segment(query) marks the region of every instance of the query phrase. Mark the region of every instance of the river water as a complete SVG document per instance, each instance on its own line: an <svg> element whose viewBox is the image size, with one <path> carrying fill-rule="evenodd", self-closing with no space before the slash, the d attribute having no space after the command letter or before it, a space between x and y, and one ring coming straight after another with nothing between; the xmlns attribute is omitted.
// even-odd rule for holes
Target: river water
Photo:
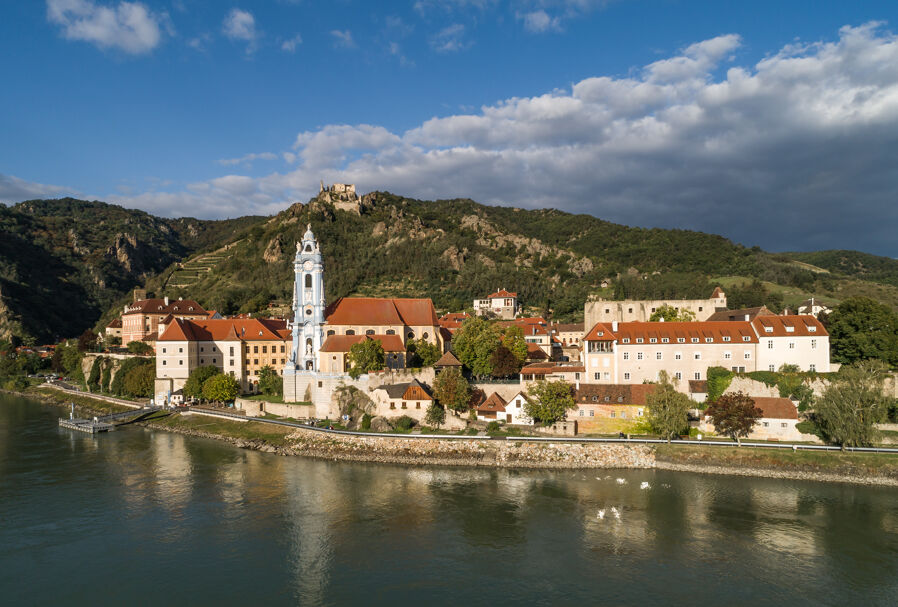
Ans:
<svg viewBox="0 0 898 607"><path fill-rule="evenodd" d="M290 458L237 449L217 442L133 427L96 437L57 428L59 410L0 394L0 604L279 605L398 605L486 605L515 603L548 605L729 604L773 605L898 604L898 489L651 471L513 471L455 468L422 468Z"/></svg>

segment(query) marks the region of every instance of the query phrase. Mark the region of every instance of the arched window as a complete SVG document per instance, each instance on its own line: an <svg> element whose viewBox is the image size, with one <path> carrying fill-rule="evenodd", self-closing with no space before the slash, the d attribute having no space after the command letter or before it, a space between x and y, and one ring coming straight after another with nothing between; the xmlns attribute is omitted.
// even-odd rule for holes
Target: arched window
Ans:
<svg viewBox="0 0 898 607"><path fill-rule="evenodd" d="M348 335L355 335L355 331L351 329L348 329L345 334Z"/></svg>
<svg viewBox="0 0 898 607"><path fill-rule="evenodd" d="M429 336L430 335L426 332L424 332L422 336L423 339L427 339Z"/></svg>
<svg viewBox="0 0 898 607"><path fill-rule="evenodd" d="M331 336L335 335L335 331L333 330L328 330L327 332L327 336Z"/></svg>
<svg viewBox="0 0 898 607"><path fill-rule="evenodd" d="M395 331L391 329L388 329L385 334L388 335L395 335Z"/></svg>
<svg viewBox="0 0 898 607"><path fill-rule="evenodd" d="M311 245L307 244L305 248L305 252L312 252L312 249Z"/></svg>
<svg viewBox="0 0 898 607"><path fill-rule="evenodd" d="M409 331L407 335L408 340L409 339L413 339L415 338L415 334L413 331Z"/></svg>
<svg viewBox="0 0 898 607"><path fill-rule="evenodd" d="M305 288L312 288L312 278L311 274L306 274L305 277Z"/></svg>
<svg viewBox="0 0 898 607"><path fill-rule="evenodd" d="M374 335L375 333L376 332L372 329L367 329L365 333L367 335Z"/></svg>

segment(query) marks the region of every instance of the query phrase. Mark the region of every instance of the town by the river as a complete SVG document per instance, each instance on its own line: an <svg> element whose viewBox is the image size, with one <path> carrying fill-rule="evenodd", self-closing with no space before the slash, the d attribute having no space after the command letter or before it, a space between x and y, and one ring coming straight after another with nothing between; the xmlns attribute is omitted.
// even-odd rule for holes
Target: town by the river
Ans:
<svg viewBox="0 0 898 607"><path fill-rule="evenodd" d="M59 409L0 393L0 584L5 605L47 604L90 605L138 601L144 604L319 605L353 604L390 605L411 603L484 605L498 602L549 605L721 604L788 605L851 604L862 594L866 605L895 605L898 599L898 492L892 488L681 473L653 470L529 471L415 467L323 461L242 450L219 442L133 427L94 437L57 428Z"/></svg>

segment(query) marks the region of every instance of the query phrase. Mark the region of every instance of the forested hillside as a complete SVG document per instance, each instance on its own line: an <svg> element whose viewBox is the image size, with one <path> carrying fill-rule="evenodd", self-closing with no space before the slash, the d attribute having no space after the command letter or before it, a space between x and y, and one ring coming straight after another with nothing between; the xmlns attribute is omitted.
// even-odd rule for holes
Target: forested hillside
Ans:
<svg viewBox="0 0 898 607"><path fill-rule="evenodd" d="M517 291L529 310L562 319L581 319L584 301L592 294L610 298L708 297L716 284L725 287L731 308L766 304L776 311L812 295L834 302L853 294L869 295L894 307L898 304L896 261L850 251L776 254L737 245L722 237L693 231L635 228L611 223L588 215L574 215L555 210L529 210L481 205L468 199L421 201L381 192L364 195L357 208L345 210L316 198L305 204L298 203L270 218L250 217L224 221L161 218L112 205L68 199L25 202L10 208L0 207L0 337L14 334L43 340L76 335L90 326L100 326L117 314L135 286L145 286L157 296L188 297L225 314L240 312L266 313L270 304L282 307L290 302L294 246L310 223L320 242L326 265L325 281L328 300L347 295L431 297L440 311L470 309L472 300L500 288Z"/></svg>

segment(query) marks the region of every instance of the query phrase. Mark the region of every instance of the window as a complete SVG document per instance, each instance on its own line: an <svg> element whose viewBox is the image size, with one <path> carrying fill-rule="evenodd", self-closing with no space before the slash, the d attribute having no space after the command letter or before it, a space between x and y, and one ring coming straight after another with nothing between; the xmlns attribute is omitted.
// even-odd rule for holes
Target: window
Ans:
<svg viewBox="0 0 898 607"><path fill-rule="evenodd" d="M421 407L421 406L420 402L416 402L416 409L420 409Z"/></svg>
<svg viewBox="0 0 898 607"><path fill-rule="evenodd" d="M183 348L179 347L178 350L179 353L182 353L183 352Z"/></svg>
<svg viewBox="0 0 898 607"><path fill-rule="evenodd" d="M258 365L259 364L259 360L258 359L254 359L253 362L254 365Z"/></svg>
<svg viewBox="0 0 898 607"><path fill-rule="evenodd" d="M351 329L347 330L346 331L345 335L355 335L355 331Z"/></svg>
<svg viewBox="0 0 898 607"><path fill-rule="evenodd" d="M201 346L199 349L200 352L203 352L204 351L204 347Z"/></svg>
<svg viewBox="0 0 898 607"><path fill-rule="evenodd" d="M789 349L795 349L795 342L789 342L789 346L788 344Z"/></svg>
<svg viewBox="0 0 898 607"><path fill-rule="evenodd" d="M610 380L610 373L608 372L604 372L604 379L608 380L609 378Z"/></svg>
<svg viewBox="0 0 898 607"><path fill-rule="evenodd" d="M731 337L729 336L723 336L722 340L724 341L722 342L729 342L731 341Z"/></svg>
<svg viewBox="0 0 898 607"><path fill-rule="evenodd" d="M750 336L743 336L743 342L750 342L751 339Z"/></svg>
<svg viewBox="0 0 898 607"><path fill-rule="evenodd" d="M622 341L622 343L630 343L630 339L628 338L623 338Z"/></svg>
<svg viewBox="0 0 898 607"><path fill-rule="evenodd" d="M763 422L763 426L765 427L769 427L769 422Z"/></svg>
<svg viewBox="0 0 898 607"><path fill-rule="evenodd" d="M774 372L775 370L775 365L771 364L770 366L769 364L769 371Z"/></svg>
<svg viewBox="0 0 898 607"><path fill-rule="evenodd" d="M794 333L796 327L788 325L785 327L787 333Z"/></svg>
<svg viewBox="0 0 898 607"><path fill-rule="evenodd" d="M604 399L605 402L609 402L610 401L610 397L609 396L605 396Z"/></svg>
<svg viewBox="0 0 898 607"><path fill-rule="evenodd" d="M806 329L810 332L816 332L816 326L808 325Z"/></svg>
<svg viewBox="0 0 898 607"><path fill-rule="evenodd" d="M217 350L216 346L213 346L212 348L212 352L217 352Z"/></svg>
<svg viewBox="0 0 898 607"><path fill-rule="evenodd" d="M768 339L767 344L768 349L773 349L774 347L774 342L773 340L769 340Z"/></svg>
<svg viewBox="0 0 898 607"><path fill-rule="evenodd" d="M750 360L751 358L751 353L749 352L745 352L744 355L744 359L746 360Z"/></svg>
<svg viewBox="0 0 898 607"><path fill-rule="evenodd" d="M600 380L600 374L599 372L595 372L594 375L594 380Z"/></svg>
<svg viewBox="0 0 898 607"><path fill-rule="evenodd" d="M692 338L691 339L691 343L699 343L699 338L694 337Z"/></svg>
<svg viewBox="0 0 898 607"><path fill-rule="evenodd" d="M669 338L665 338L667 337L661 339L662 343L669 343Z"/></svg>
<svg viewBox="0 0 898 607"><path fill-rule="evenodd" d="M625 372L624 374L624 378L625 380L629 380L630 378L630 374L629 372Z"/></svg>
<svg viewBox="0 0 898 607"><path fill-rule="evenodd" d="M309 289L312 288L312 278L311 274L306 274L304 280L305 288Z"/></svg>
<svg viewBox="0 0 898 607"><path fill-rule="evenodd" d="M407 403L404 401L403 400L401 407L403 409L407 409Z"/></svg>
<svg viewBox="0 0 898 607"><path fill-rule="evenodd" d="M335 335L335 331L333 330L328 330L326 335L329 337Z"/></svg>
<svg viewBox="0 0 898 607"><path fill-rule="evenodd" d="M727 360L731 359L731 353L729 352L725 352L724 355L724 359Z"/></svg>
<svg viewBox="0 0 898 607"><path fill-rule="evenodd" d="M617 417L616 416L616 412L615 411L611 411L610 413L610 417L613 418Z"/></svg>
<svg viewBox="0 0 898 607"><path fill-rule="evenodd" d="M783 422L782 424L781 422L781 428L785 428L787 427L787 423Z"/></svg>
<svg viewBox="0 0 898 607"><path fill-rule="evenodd" d="M162 348L162 353L166 353L166 348Z"/></svg>
<svg viewBox="0 0 898 607"><path fill-rule="evenodd" d="M229 366L234 366L234 361L233 359L229 359Z"/></svg>
<svg viewBox="0 0 898 607"><path fill-rule="evenodd" d="M637 360L643 360L643 354L642 352L638 352L637 355Z"/></svg>
<svg viewBox="0 0 898 607"><path fill-rule="evenodd" d="M201 358L200 361L201 366L204 362L204 359Z"/></svg>
<svg viewBox="0 0 898 607"><path fill-rule="evenodd" d="M258 345L254 345L256 346L253 346L253 353L258 355L259 349Z"/></svg>
<svg viewBox="0 0 898 607"><path fill-rule="evenodd" d="M621 411L620 416L622 418L626 418L626 413L625 411Z"/></svg>
<svg viewBox="0 0 898 607"><path fill-rule="evenodd" d="M575 374L575 380L580 380L580 374L581 373L577 372Z"/></svg>
<svg viewBox="0 0 898 607"><path fill-rule="evenodd" d="M579 412L579 416L585 416L585 411L582 409L580 409Z"/></svg>
<svg viewBox="0 0 898 607"><path fill-rule="evenodd" d="M764 328L766 333L772 333L773 331L773 327L771 326L765 326Z"/></svg>
<svg viewBox="0 0 898 607"><path fill-rule="evenodd" d="M677 338L677 343L685 343L685 338L679 337L681 338Z"/></svg>
<svg viewBox="0 0 898 607"><path fill-rule="evenodd" d="M676 353L675 354L675 360L681 360L682 358L682 354L678 352Z"/></svg>
<svg viewBox="0 0 898 607"><path fill-rule="evenodd" d="M183 360L181 359L179 359L179 365L183 365Z"/></svg>
<svg viewBox="0 0 898 607"><path fill-rule="evenodd" d="M229 350L229 352L230 356L234 356L234 348L232 345Z"/></svg>
<svg viewBox="0 0 898 607"><path fill-rule="evenodd" d="M695 372L694 375L694 379L696 380L700 380L701 378L701 373L699 372Z"/></svg>
<svg viewBox="0 0 898 607"><path fill-rule="evenodd" d="M809 371L814 372L816 372L816 365L814 364L810 364L809 367Z"/></svg>
<svg viewBox="0 0 898 607"><path fill-rule="evenodd" d="M682 373L680 372L675 372L675 377L677 380L681 380L682 378Z"/></svg>
<svg viewBox="0 0 898 607"><path fill-rule="evenodd" d="M267 346L263 345L262 348L262 353L265 354L267 353Z"/></svg>
<svg viewBox="0 0 898 607"><path fill-rule="evenodd" d="M701 360L701 354L700 352L696 352L695 354L694 352L694 360Z"/></svg>
<svg viewBox="0 0 898 607"><path fill-rule="evenodd" d="M650 338L650 343L657 343L657 338Z"/></svg>
<svg viewBox="0 0 898 607"><path fill-rule="evenodd" d="M706 343L713 343L713 338L711 337L706 337L705 340Z"/></svg>
<svg viewBox="0 0 898 607"><path fill-rule="evenodd" d="M521 408L522 406L522 401L521 399L517 399L516 402L516 408Z"/></svg>
<svg viewBox="0 0 898 607"><path fill-rule="evenodd" d="M162 363L163 366L165 366L167 361L163 360Z"/></svg>
<svg viewBox="0 0 898 607"><path fill-rule="evenodd" d="M427 332L424 332L422 336L423 339L428 339L429 335Z"/></svg>
<svg viewBox="0 0 898 607"><path fill-rule="evenodd" d="M590 410L589 412L589 416L592 417L594 417L594 410Z"/></svg>
<svg viewBox="0 0 898 607"><path fill-rule="evenodd" d="M816 349L817 347L817 341L816 339L812 339L811 342L811 349Z"/></svg>
<svg viewBox="0 0 898 607"><path fill-rule="evenodd" d="M637 416L643 416L644 410L642 409L638 409L637 412Z"/></svg>
<svg viewBox="0 0 898 607"><path fill-rule="evenodd" d="M643 343L643 338L636 338L636 343Z"/></svg>
<svg viewBox="0 0 898 607"><path fill-rule="evenodd" d="M662 352L658 351L657 353L656 351L656 360L662 360Z"/></svg>
<svg viewBox="0 0 898 607"><path fill-rule="evenodd" d="M367 329L365 333L367 335L374 335L375 333L376 332L372 329Z"/></svg>
<svg viewBox="0 0 898 607"><path fill-rule="evenodd" d="M629 352L624 352L623 355L623 360L629 360Z"/></svg>
<svg viewBox="0 0 898 607"><path fill-rule="evenodd" d="M628 309L628 313L633 313L633 308L631 307L629 308Z"/></svg>

